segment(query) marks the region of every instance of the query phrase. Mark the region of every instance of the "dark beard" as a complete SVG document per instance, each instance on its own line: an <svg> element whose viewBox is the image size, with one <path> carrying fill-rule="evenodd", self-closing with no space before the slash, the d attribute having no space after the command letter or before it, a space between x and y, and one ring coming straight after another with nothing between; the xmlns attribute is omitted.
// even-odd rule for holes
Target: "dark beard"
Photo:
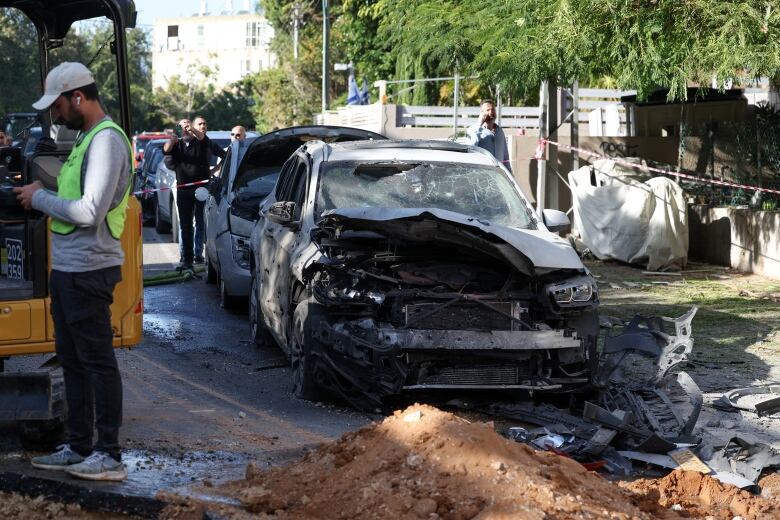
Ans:
<svg viewBox="0 0 780 520"><path fill-rule="evenodd" d="M80 114L74 112L71 119L64 121L65 125L68 129L75 130L82 130L84 125L84 117Z"/></svg>
<svg viewBox="0 0 780 520"><path fill-rule="evenodd" d="M80 114L74 110L71 110L69 116L71 118L67 119L62 115L51 123L58 125L63 125L72 130L82 130L84 123L84 117Z"/></svg>

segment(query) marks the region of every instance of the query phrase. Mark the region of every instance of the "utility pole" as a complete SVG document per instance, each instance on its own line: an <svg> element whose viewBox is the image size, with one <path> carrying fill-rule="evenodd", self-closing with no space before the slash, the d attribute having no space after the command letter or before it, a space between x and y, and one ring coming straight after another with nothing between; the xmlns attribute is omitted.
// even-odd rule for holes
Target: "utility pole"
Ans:
<svg viewBox="0 0 780 520"><path fill-rule="evenodd" d="M541 82L540 91L539 126L539 140L549 138L548 116L549 104L549 84L547 80ZM543 157L537 160L536 206L536 211L540 219L543 219L543 212L545 204L546 186L546 178L547 172L546 165L546 161ZM545 145L545 149L549 149L549 145Z"/></svg>
<svg viewBox="0 0 780 520"><path fill-rule="evenodd" d="M322 91L322 111L323 113L327 111L329 107L328 91L329 81L329 23L328 0L322 0L323 18L323 46Z"/></svg>
<svg viewBox="0 0 780 520"><path fill-rule="evenodd" d="M300 22L300 4L296 2L293 9L293 58L297 63L298 57L299 30Z"/></svg>
<svg viewBox="0 0 780 520"><path fill-rule="evenodd" d="M458 136L458 107L460 79L459 74L456 72L454 76L454 90L453 113L453 140L456 140Z"/></svg>

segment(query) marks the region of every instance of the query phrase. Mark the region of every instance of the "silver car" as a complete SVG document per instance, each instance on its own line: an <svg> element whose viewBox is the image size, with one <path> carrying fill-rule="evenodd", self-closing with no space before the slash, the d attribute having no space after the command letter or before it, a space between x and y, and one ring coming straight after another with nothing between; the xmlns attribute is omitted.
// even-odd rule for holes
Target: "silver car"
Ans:
<svg viewBox="0 0 780 520"><path fill-rule="evenodd" d="M336 144L309 142L287 161L271 194L263 202L251 238L253 268L250 317L254 342L275 341L291 359L293 392L306 400L337 396L365 409L381 406L388 397L408 392L444 389L503 390L514 392L571 392L587 388L596 354L598 292L596 283L568 242L552 232L568 228L569 220L561 211L544 210L544 223L537 216L509 172L483 149L438 141L379 141Z"/></svg>
<svg viewBox="0 0 780 520"><path fill-rule="evenodd" d="M206 282L219 284L221 303L224 308L236 307L246 303L251 281L249 237L258 215L258 209L262 201L273 189L283 164L301 145L313 140L324 140L331 142L385 139L381 135L360 129L331 126L300 126L277 130L257 138L231 144L219 175L211 182L206 209L205 261L207 265Z"/></svg>

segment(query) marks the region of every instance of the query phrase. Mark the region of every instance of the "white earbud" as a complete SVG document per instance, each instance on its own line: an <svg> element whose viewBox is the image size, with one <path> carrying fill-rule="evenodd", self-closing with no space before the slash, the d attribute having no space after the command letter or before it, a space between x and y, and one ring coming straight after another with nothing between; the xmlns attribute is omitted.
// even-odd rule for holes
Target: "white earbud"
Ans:
<svg viewBox="0 0 780 520"><path fill-rule="evenodd" d="M80 105L81 97L76 97L76 104L79 105Z"/></svg>

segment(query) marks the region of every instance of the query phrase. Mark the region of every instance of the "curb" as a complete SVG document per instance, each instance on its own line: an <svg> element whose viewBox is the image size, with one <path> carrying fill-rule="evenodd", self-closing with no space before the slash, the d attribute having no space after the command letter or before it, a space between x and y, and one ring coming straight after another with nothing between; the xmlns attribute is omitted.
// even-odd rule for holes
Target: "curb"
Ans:
<svg viewBox="0 0 780 520"><path fill-rule="evenodd" d="M119 513L140 516L146 518L157 518L160 512L168 503L152 497L119 493L109 489L91 488L84 487L77 484L53 479L48 479L14 472L4 471L0 473L0 491L10 492L32 497L43 496L51 500L66 503L77 503L83 508L99 512Z"/></svg>

